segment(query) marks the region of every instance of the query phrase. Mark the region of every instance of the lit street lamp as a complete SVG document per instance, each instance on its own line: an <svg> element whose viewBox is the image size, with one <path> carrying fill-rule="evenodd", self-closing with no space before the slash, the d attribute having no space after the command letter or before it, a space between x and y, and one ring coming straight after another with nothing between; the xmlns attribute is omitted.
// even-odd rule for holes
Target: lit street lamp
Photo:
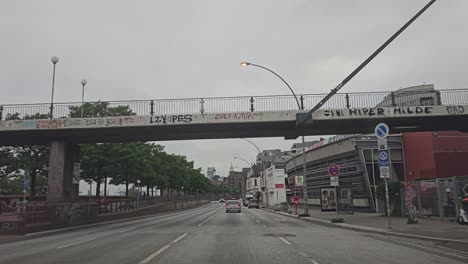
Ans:
<svg viewBox="0 0 468 264"><path fill-rule="evenodd" d="M84 97L85 85L87 84L87 80L86 79L82 79L81 81L82 87L82 98L81 113L81 118L83 118L84 102Z"/></svg>
<svg viewBox="0 0 468 264"><path fill-rule="evenodd" d="M309 216L307 202L306 181L306 168L305 147L305 137L306 136L302 135L302 145L303 167L303 175L304 179L303 184L303 190L304 208L305 212L302 216ZM295 93L291 87L282 77L272 70L266 67L252 63L248 62L241 62L240 65L243 66L253 66L264 69L270 72L279 78L289 89L293 95L297 104L298 108L298 110L304 110L304 107L300 104L298 99Z"/></svg>
<svg viewBox="0 0 468 264"><path fill-rule="evenodd" d="M59 59L58 57L54 56L51 59L52 64L53 62L53 71L52 88L51 102L49 118L52 119L53 117L53 106L54 92L55 78L55 74L56 64L58 63Z"/></svg>

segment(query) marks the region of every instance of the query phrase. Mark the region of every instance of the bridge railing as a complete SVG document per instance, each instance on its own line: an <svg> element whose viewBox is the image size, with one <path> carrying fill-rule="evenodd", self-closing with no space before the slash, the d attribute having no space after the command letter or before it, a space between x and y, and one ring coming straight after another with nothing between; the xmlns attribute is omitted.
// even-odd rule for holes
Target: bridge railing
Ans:
<svg viewBox="0 0 468 264"><path fill-rule="evenodd" d="M120 101L108 101L108 107L126 106L137 115L160 115L183 114L240 112L273 111L298 110L298 106L292 95L274 95L270 96L213 97L205 98L167 99ZM385 106L407 106L430 105L449 105L468 104L468 89L448 89L450 90L375 92L339 93L332 97L322 108L355 108ZM8 104L0 105L0 120L9 119L16 114L20 118L27 118L33 115L41 114L48 117L50 110L50 103L40 103L38 104ZM69 117L71 107L81 106L81 102L71 102L67 103L54 103L53 118ZM326 94L304 94L298 96L300 106L307 110L313 108Z"/></svg>

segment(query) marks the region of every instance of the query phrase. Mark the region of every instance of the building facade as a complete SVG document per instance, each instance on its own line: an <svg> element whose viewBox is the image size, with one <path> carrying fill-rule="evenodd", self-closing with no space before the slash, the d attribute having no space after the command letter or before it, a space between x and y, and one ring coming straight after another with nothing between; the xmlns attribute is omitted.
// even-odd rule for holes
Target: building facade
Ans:
<svg viewBox="0 0 468 264"><path fill-rule="evenodd" d="M357 210L370 212L380 211L383 207L383 202L376 198L375 190L377 185L384 179L380 178L378 163L378 149L376 136L371 135L351 135L347 136L332 137L336 140L329 139L324 140L311 147L306 153L306 170L305 177L307 197L308 197L307 204L320 206L320 188L331 186L328 170L329 166L336 163L340 168L341 172L339 176L339 187L351 188L353 199L353 205ZM393 135L388 138L388 143L390 151L391 167L391 181L403 180L405 175L404 168L402 141L401 135ZM296 155L289 160L285 165L285 170L288 176L289 189L291 187L291 193L302 197L303 193L303 188L294 186L294 178L298 175L304 175L302 163L303 158L302 155Z"/></svg>
<svg viewBox="0 0 468 264"><path fill-rule="evenodd" d="M216 170L215 167L208 167L207 170L207 176L209 179L213 179L216 174Z"/></svg>

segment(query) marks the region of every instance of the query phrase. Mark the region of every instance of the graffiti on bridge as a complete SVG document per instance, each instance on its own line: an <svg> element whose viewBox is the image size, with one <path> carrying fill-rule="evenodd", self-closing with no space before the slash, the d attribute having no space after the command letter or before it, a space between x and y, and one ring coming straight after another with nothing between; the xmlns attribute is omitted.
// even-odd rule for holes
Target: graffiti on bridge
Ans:
<svg viewBox="0 0 468 264"><path fill-rule="evenodd" d="M13 222L2 222L0 228L0 232L12 232L18 230L18 224Z"/></svg>

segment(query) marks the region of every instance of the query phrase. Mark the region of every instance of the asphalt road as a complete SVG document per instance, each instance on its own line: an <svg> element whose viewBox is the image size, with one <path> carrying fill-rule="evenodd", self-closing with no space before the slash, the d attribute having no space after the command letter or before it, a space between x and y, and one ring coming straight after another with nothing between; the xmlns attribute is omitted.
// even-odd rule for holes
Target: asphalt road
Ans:
<svg viewBox="0 0 468 264"><path fill-rule="evenodd" d="M321 263L441 263L448 264L461 262L373 237L367 234L335 228L330 228L256 209L242 208L242 213L224 213L224 204L212 203L203 207L140 219L91 227L62 233L51 234L28 240L0 245L0 263L28 264L35 263L128 263L136 264L155 263L220 263L224 264L237 263Z"/></svg>

